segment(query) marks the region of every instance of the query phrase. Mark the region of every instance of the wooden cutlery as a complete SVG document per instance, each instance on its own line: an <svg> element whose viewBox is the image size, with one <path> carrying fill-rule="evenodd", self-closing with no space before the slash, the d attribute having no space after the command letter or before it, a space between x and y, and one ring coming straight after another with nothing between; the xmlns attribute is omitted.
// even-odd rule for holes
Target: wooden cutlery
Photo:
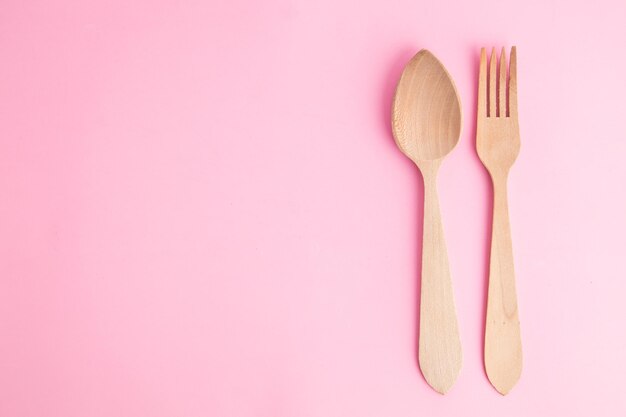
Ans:
<svg viewBox="0 0 626 417"><path fill-rule="evenodd" d="M452 80L442 64L428 50L421 50L406 65L397 87L393 105L393 134L399 149L417 165L423 176L425 197L422 257L419 347L419 364L426 381L437 391L443 394L449 390L456 380L462 364L462 354L447 255L436 188L436 175L442 160L455 146L459 139L461 128L461 110L459 98Z"/></svg>
<svg viewBox="0 0 626 417"><path fill-rule="evenodd" d="M507 394L517 382L521 374L522 364L522 353L512 249L507 200L507 182L508 172L516 159L520 148L520 141L517 102L517 63L516 48L512 47L511 53L507 95L507 70L506 55L503 47L500 57L499 71L497 71L497 60L494 47L491 53L488 76L486 52L484 47L481 51L479 76L477 122L477 153L492 178L494 199L488 297L485 330L485 343L484 358L487 375L493 386L502 394Z"/></svg>
<svg viewBox="0 0 626 417"><path fill-rule="evenodd" d="M449 390L456 380L462 364L462 354L445 242L436 188L436 175L443 159L457 144L461 132L462 116L460 102L454 83L442 64L428 50L421 50L407 64L399 81L393 103L392 124L394 138L401 151L414 162L422 173L424 184L424 211L419 340L419 364L426 381L437 391L443 394ZM508 173L519 153L520 143L517 104L517 87L516 48L512 47L508 78L505 52L503 47L498 66L495 50L492 50L488 72L485 48L481 50L478 90L477 129L477 153L490 175L493 183L494 199L488 298L485 331L484 361L488 378L499 393L507 394L519 379L522 367L522 354L507 200L507 181Z"/></svg>

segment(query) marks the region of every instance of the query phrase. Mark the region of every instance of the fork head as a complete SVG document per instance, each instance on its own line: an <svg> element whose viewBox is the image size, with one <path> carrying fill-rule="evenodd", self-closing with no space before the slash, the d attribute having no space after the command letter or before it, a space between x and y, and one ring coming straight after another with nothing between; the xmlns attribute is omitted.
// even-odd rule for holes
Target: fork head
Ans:
<svg viewBox="0 0 626 417"><path fill-rule="evenodd" d="M498 65L494 47L492 50L489 65L489 71L487 71L487 60L485 48L481 49L478 95L477 124L477 151L481 160L492 175L496 172L508 172L518 155L520 146L517 100L517 65L516 48L514 45L511 50L509 74L507 78L507 67L505 51L503 47Z"/></svg>

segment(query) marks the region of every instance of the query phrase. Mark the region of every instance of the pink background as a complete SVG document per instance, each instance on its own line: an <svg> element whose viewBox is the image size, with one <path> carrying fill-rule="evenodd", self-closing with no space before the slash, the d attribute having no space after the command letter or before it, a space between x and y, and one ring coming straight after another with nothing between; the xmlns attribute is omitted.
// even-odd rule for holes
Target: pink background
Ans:
<svg viewBox="0 0 626 417"><path fill-rule="evenodd" d="M122 1L3 1L0 16L0 417L259 416L263 417L336 416L626 416L626 361L625 188L626 4L622 1L304 1L300 0ZM446 397L436 394L424 381L415 362L422 202L421 178L414 166L397 150L390 133L390 100L403 65L419 48L428 48L446 65L458 87L464 111L463 136L441 168L439 189L465 359L458 382ZM525 358L522 380L508 397L499 396L485 377L481 356L491 207L490 180L474 152L475 106L479 47L518 45L522 151L510 177L510 205Z"/></svg>

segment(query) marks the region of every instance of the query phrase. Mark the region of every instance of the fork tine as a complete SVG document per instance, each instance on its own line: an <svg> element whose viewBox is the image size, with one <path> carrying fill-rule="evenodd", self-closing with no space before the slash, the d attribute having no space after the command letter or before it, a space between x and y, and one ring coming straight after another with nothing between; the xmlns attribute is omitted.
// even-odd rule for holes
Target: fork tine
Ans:
<svg viewBox="0 0 626 417"><path fill-rule="evenodd" d="M507 71L507 66L506 53L504 47L503 47L501 52L499 66L499 75L498 94L499 98L498 105L499 106L498 115L500 117L506 117L507 115L506 87Z"/></svg>
<svg viewBox="0 0 626 417"><path fill-rule="evenodd" d="M509 81L509 116L517 118L518 109L517 106L517 63L516 48L514 45L511 50L510 58Z"/></svg>
<svg viewBox="0 0 626 417"><path fill-rule="evenodd" d="M489 71L489 110L488 117L496 117L496 78L497 80L496 70L497 58L495 52L495 46L491 53L489 65L490 70Z"/></svg>
<svg viewBox="0 0 626 417"><path fill-rule="evenodd" d="M486 70L487 63L486 52L485 48L481 48L479 71L478 94L477 117L486 117L487 113L487 68Z"/></svg>

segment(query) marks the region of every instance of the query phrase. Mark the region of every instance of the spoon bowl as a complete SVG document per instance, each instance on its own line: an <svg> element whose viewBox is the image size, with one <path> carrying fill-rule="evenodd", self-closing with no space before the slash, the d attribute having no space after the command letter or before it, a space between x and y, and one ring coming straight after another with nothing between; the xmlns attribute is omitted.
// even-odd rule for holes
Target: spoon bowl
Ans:
<svg viewBox="0 0 626 417"><path fill-rule="evenodd" d="M447 155L456 145L460 137L462 118L460 101L453 82L447 71L432 53L426 50L421 50L409 61L402 74L396 92L393 105L393 133L395 141L404 154L419 165L419 161L428 161L440 159Z"/></svg>

